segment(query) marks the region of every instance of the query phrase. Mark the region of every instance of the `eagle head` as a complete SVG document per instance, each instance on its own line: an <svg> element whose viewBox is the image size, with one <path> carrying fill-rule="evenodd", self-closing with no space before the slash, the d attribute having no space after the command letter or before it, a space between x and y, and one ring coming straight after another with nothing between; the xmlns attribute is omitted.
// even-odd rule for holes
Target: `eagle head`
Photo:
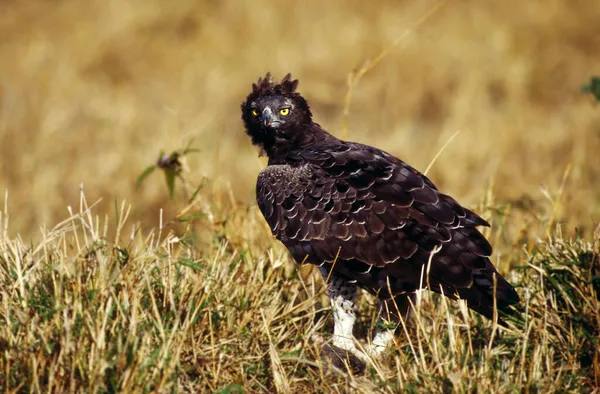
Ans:
<svg viewBox="0 0 600 394"><path fill-rule="evenodd" d="M280 83L274 83L269 72L264 78L259 78L257 82L252 85L252 91L241 105L243 119L247 134L251 137L253 143L268 153L270 148L285 141L290 141L298 137L304 127L312 123L312 115L307 101L296 91L298 80L292 80L291 75L287 74Z"/></svg>

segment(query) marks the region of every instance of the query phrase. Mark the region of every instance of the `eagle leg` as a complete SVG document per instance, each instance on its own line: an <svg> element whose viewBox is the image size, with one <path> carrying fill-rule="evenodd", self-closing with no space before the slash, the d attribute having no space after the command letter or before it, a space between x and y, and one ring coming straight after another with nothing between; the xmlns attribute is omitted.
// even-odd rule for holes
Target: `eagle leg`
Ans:
<svg viewBox="0 0 600 394"><path fill-rule="evenodd" d="M394 335L402 321L407 322L410 317L412 307L415 303L416 297L415 293L397 294L394 298L380 300L379 305L379 326L376 332L373 340L370 344L366 346L365 350L368 355L375 358L381 355L393 342Z"/></svg>
<svg viewBox="0 0 600 394"><path fill-rule="evenodd" d="M353 354L362 360L366 359L365 355L356 348L353 332L353 328L356 320L356 313L357 309L356 305L357 289L357 285L351 282L346 278L333 273L329 274L329 267L320 267L320 270L325 280L329 279L327 286L327 291L331 302L334 319L333 345L349 352Z"/></svg>

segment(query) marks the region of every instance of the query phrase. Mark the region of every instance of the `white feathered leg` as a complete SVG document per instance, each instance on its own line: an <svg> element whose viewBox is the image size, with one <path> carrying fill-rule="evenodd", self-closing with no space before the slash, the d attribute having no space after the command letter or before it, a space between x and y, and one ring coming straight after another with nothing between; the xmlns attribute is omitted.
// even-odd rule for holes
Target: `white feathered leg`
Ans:
<svg viewBox="0 0 600 394"><path fill-rule="evenodd" d="M356 320L356 306L357 286L346 279L338 276L334 273L332 273L327 284L327 290L330 297L333 312L334 322L333 345L337 347L350 352L362 360L366 360L366 355L356 348L353 332L353 328ZM326 267L319 267L326 280L329 274Z"/></svg>
<svg viewBox="0 0 600 394"><path fill-rule="evenodd" d="M393 299L380 301L379 321L384 327L377 330L373 340L370 344L366 346L365 350L368 355L374 358L379 357L389 346L393 344L394 335L397 327L402 324L400 318L406 323L410 317L412 305L415 301L415 294L400 294Z"/></svg>
<svg viewBox="0 0 600 394"><path fill-rule="evenodd" d="M338 276L334 273L329 275L329 267L323 266L319 268L325 280L329 279L327 285L327 290L330 297L334 319L333 345L349 352L366 362L370 358L377 358L393 344L396 328L401 324L400 319L407 321L411 312L411 300L414 305L415 294L400 294L392 299L380 301L379 321L383 327L377 330L372 342L365 346L364 353L356 347L353 330L356 319L356 299L358 286L346 278Z"/></svg>
<svg viewBox="0 0 600 394"><path fill-rule="evenodd" d="M394 334L394 330L388 329L383 329L378 331L377 331L372 342L365 347L365 352L373 358L379 357L393 342Z"/></svg>
<svg viewBox="0 0 600 394"><path fill-rule="evenodd" d="M334 323L333 344L336 346L346 350L352 351L356 349L354 342L353 329L356 318L356 306L352 301L344 298L343 296L338 295L331 298L331 302L334 318Z"/></svg>

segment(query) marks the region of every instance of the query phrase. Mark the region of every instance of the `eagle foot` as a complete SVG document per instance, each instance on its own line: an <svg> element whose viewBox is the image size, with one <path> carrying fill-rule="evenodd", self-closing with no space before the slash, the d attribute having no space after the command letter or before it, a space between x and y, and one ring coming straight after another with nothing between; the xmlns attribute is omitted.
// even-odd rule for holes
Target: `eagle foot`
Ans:
<svg viewBox="0 0 600 394"><path fill-rule="evenodd" d="M329 344L324 344L321 349L321 353L332 361L333 366L342 370L347 370L355 374L361 374L365 371L366 365L365 361L357 356L354 352Z"/></svg>
<svg viewBox="0 0 600 394"><path fill-rule="evenodd" d="M357 374L363 373L368 362L368 357L356 348L352 342L350 348L343 348L334 342L333 344L317 334L313 334L311 337L314 342L318 347L320 351L320 355L330 360L333 366L343 371L348 371ZM341 345L348 345L345 343Z"/></svg>

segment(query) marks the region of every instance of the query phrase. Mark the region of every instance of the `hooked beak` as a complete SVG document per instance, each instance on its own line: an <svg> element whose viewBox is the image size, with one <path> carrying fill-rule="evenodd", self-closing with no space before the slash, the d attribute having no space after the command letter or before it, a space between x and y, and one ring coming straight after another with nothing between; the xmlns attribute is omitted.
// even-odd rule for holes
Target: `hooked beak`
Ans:
<svg viewBox="0 0 600 394"><path fill-rule="evenodd" d="M261 117L262 122L264 127L273 127L274 122L274 118L272 110L268 107L266 107L263 111Z"/></svg>

